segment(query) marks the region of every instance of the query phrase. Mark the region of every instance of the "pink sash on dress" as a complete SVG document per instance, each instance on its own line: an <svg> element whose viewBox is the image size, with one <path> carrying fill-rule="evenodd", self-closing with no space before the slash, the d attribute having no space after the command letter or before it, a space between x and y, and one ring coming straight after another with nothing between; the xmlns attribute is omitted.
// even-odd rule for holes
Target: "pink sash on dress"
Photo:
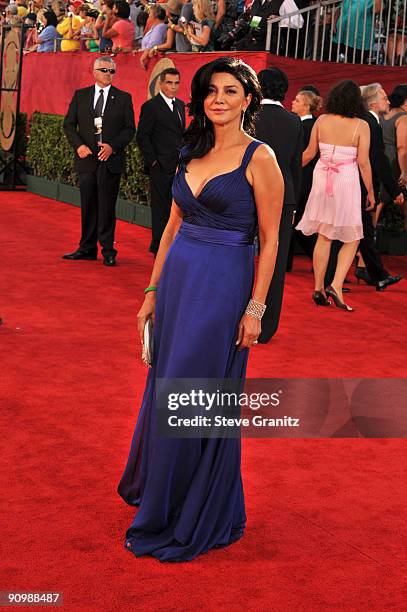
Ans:
<svg viewBox="0 0 407 612"><path fill-rule="evenodd" d="M333 181L334 173L339 173L339 167L341 166L348 165L352 164L356 162L357 158L356 158L341 162L324 161L322 158L320 161L324 168L323 168L327 173L326 192L328 196L333 197Z"/></svg>

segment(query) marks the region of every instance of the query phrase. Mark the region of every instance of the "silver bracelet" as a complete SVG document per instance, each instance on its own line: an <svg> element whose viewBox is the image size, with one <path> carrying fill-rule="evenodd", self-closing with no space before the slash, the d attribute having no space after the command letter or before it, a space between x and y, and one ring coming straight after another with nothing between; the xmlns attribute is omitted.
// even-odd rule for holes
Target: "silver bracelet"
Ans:
<svg viewBox="0 0 407 612"><path fill-rule="evenodd" d="M266 305L259 302L253 299L250 299L246 309L245 314L253 317L259 320L261 320L263 316L266 309Z"/></svg>

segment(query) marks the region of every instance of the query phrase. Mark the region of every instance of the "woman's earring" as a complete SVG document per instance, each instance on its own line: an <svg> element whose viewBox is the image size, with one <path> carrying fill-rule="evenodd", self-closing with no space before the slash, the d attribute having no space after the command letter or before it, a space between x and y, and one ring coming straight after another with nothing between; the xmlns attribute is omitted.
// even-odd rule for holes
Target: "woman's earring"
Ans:
<svg viewBox="0 0 407 612"><path fill-rule="evenodd" d="M204 114L203 121L203 128L206 129L207 127L207 121L206 114Z"/></svg>
<svg viewBox="0 0 407 612"><path fill-rule="evenodd" d="M243 109L241 120L240 130L241 128L242 132L244 129L244 125L245 115L246 109Z"/></svg>

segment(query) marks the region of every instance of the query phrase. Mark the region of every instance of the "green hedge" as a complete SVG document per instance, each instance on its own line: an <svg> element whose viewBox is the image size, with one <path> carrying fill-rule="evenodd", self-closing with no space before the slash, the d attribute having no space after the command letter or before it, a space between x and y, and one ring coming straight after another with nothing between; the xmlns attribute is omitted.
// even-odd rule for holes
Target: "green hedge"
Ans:
<svg viewBox="0 0 407 612"><path fill-rule="evenodd" d="M62 128L63 116L34 112L31 119L29 138L27 150L27 159L35 176L40 176L53 181L74 186L78 186L78 178L74 168L74 160L73 151L66 138ZM134 140L127 148L126 155L126 169L122 176L119 197L136 202L147 203L148 184L147 179L143 172L143 164L141 155Z"/></svg>

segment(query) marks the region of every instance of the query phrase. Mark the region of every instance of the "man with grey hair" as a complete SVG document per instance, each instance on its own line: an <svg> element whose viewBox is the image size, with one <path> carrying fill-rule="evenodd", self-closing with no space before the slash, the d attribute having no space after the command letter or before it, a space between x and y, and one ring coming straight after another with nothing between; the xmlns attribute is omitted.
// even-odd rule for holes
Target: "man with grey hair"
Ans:
<svg viewBox="0 0 407 612"><path fill-rule="evenodd" d="M116 68L115 62L109 57L98 57L94 63L93 74L95 85L77 90L74 94L63 124L66 137L74 150L75 160L75 167L79 175L79 183L81 200L82 233L78 250L63 256L66 260L97 260L98 240L101 245L105 266L115 266L117 252L114 248L115 210L121 175L125 166L124 150L133 138L135 133L135 122L131 95L114 87L112 83Z"/></svg>
<svg viewBox="0 0 407 612"><path fill-rule="evenodd" d="M372 171L373 184L377 201L379 201L380 184L382 184L397 204L403 205L403 196L401 190L392 175L389 161L386 155L382 132L379 121L380 115L388 112L389 102L386 93L379 82L360 87L366 111L363 119L369 124L371 137L369 154ZM371 214L362 209L362 217L364 238L360 242L359 249L367 268L357 268L356 276L369 284L375 285L378 291L382 291L388 286L401 281L402 276L392 276L384 267L374 241L374 231ZM366 200L366 193L361 180L362 196L362 201Z"/></svg>
<svg viewBox="0 0 407 612"><path fill-rule="evenodd" d="M12 3L14 4L9 4L5 9L5 18L4 20L6 24L10 25L15 26L21 23L22 23L22 19L19 17L18 12L18 8L17 4Z"/></svg>

